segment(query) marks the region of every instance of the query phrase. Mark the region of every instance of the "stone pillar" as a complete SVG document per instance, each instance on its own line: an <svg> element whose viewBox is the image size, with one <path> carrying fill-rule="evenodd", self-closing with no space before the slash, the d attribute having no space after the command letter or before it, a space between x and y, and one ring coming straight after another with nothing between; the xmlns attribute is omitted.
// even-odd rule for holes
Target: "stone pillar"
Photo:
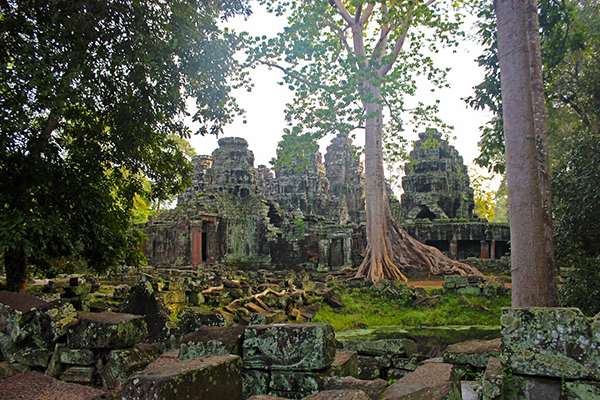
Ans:
<svg viewBox="0 0 600 400"><path fill-rule="evenodd" d="M190 226L190 240L191 260L192 266L196 268L202 263L202 226L200 225Z"/></svg>
<svg viewBox="0 0 600 400"><path fill-rule="evenodd" d="M492 259L496 259L496 241L494 238L492 241L491 239L490 252L490 258Z"/></svg>
<svg viewBox="0 0 600 400"><path fill-rule="evenodd" d="M488 241L486 240L482 240L480 241L481 247L480 259L485 259L490 258L490 245Z"/></svg>
<svg viewBox="0 0 600 400"><path fill-rule="evenodd" d="M449 254L448 254L451 259L456 260L458 259L458 242L455 235L453 235L449 245Z"/></svg>

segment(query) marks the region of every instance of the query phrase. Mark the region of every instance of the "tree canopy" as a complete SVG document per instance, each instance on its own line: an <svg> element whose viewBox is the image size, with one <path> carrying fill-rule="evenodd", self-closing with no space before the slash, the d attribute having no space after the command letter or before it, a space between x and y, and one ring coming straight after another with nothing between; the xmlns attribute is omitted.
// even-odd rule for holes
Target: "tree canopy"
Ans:
<svg viewBox="0 0 600 400"><path fill-rule="evenodd" d="M48 265L66 257L86 261L91 267L106 268L122 262L135 262L140 253L134 249L142 237L131 230L131 211L135 193L144 193L143 180L150 182L146 195L150 199L165 199L183 188L190 168L176 137L187 137L192 133L184 125L187 98L194 98L198 110L192 117L200 123L199 134L216 134L239 110L231 96L226 80L233 66L234 39L225 37L217 25L218 19L249 11L245 0L218 0L212 1L178 0L166 2L155 0L130 1L62 0L27 2L8 0L0 4L0 244L10 290L23 290L29 263Z"/></svg>

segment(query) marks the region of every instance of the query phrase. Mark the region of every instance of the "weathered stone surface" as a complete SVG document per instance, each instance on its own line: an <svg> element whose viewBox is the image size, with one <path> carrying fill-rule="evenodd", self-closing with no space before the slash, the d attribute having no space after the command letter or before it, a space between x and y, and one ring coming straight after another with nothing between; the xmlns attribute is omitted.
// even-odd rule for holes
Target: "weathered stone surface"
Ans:
<svg viewBox="0 0 600 400"><path fill-rule="evenodd" d="M374 356L363 356L359 355L357 358L358 364L358 373L357 378L365 380L370 380L377 379L382 377L380 366L378 362Z"/></svg>
<svg viewBox="0 0 600 400"><path fill-rule="evenodd" d="M14 354L13 359L16 362L26 365L30 367L40 367L44 368L48 367L48 363L50 358L52 354L52 350L27 347L20 350Z"/></svg>
<svg viewBox="0 0 600 400"><path fill-rule="evenodd" d="M153 342L160 341L168 336L170 320L169 316L169 312L159 292L156 292L151 282L146 277L142 277L135 286L131 288L130 293L123 303L119 311L125 313L143 316L146 323L149 340Z"/></svg>
<svg viewBox="0 0 600 400"><path fill-rule="evenodd" d="M108 360L99 372L103 387L110 390L120 388L127 378L133 374L144 369L156 358L155 354L147 352L137 348L119 349L110 351L108 355Z"/></svg>
<svg viewBox="0 0 600 400"><path fill-rule="evenodd" d="M380 400L408 400L425 399L430 400L461 399L461 391L460 382L453 372L453 367L451 364L439 363L428 363L422 365L413 372L400 379L385 390Z"/></svg>
<svg viewBox="0 0 600 400"><path fill-rule="evenodd" d="M243 370L242 375L242 385L243 397L246 398L253 396L260 395L264 395L268 394L269 385L270 381L270 373L268 372L256 370Z"/></svg>
<svg viewBox="0 0 600 400"><path fill-rule="evenodd" d="M328 380L324 388L326 390L359 390L365 393L372 400L379 400L379 399L387 386L387 382L381 379L369 380L363 380L352 377L346 377L342 378L335 378Z"/></svg>
<svg viewBox="0 0 600 400"><path fill-rule="evenodd" d="M74 326L69 329L69 333L67 338L69 347L74 348L85 348L89 349L98 348L123 348L133 346L134 344L146 341L148 335L146 324L142 316L108 312L84 315Z"/></svg>
<svg viewBox="0 0 600 400"><path fill-rule="evenodd" d="M332 326L328 324L284 324L280 325L265 325L249 326L244 333L243 351L244 367L250 369L312 371L327 368L331 365L335 357L334 332Z"/></svg>
<svg viewBox="0 0 600 400"><path fill-rule="evenodd" d="M225 326L226 322L223 315L219 313L213 312L201 307L186 307L177 315L180 320L180 327L185 334L194 332L203 326Z"/></svg>
<svg viewBox="0 0 600 400"><path fill-rule="evenodd" d="M289 400L289 399L281 397L274 397L266 395L256 395L249 398L247 399L250 400Z"/></svg>
<svg viewBox="0 0 600 400"><path fill-rule="evenodd" d="M342 343L344 349L357 351L359 355L382 356L382 355L406 357L416 353L417 351L417 347L415 342L409 339L379 339L377 340L366 340L344 341Z"/></svg>
<svg viewBox="0 0 600 400"><path fill-rule="evenodd" d="M349 390L329 390L323 391L306 397L302 400L369 400L369 398L363 391L357 390L347 389Z"/></svg>
<svg viewBox="0 0 600 400"><path fill-rule="evenodd" d="M566 400L581 400L596 399L600 399L600 382L584 381L573 381L571 382L565 382L564 386L565 396Z"/></svg>
<svg viewBox="0 0 600 400"><path fill-rule="evenodd" d="M59 353L60 361L65 364L69 364L85 366L92 365L94 362L94 354L91 350L87 349L65 349L60 349Z"/></svg>
<svg viewBox="0 0 600 400"><path fill-rule="evenodd" d="M243 326L217 327L209 326L203 326L196 331L185 336L181 341L180 351L179 355L182 360L198 357L210 354L231 354L241 356L242 350L243 334L246 328Z"/></svg>
<svg viewBox="0 0 600 400"><path fill-rule="evenodd" d="M124 382L122 395L124 400L160 399L175 400L181 399L200 400L226 399L237 400L242 400L242 378L241 371L242 363L240 357L229 355L210 355L202 357L181 361L174 359L169 363L163 364L152 363L144 370L133 375Z"/></svg>
<svg viewBox="0 0 600 400"><path fill-rule="evenodd" d="M487 366L488 362L491 357L499 357L500 353L501 339L488 340L490 341L480 340L476 340L458 343L448 346L442 355L445 363L468 365L477 368L484 368Z"/></svg>
<svg viewBox="0 0 600 400"><path fill-rule="evenodd" d="M531 400L557 400L561 399L561 381L557 379L516 375L512 375L511 378L510 383L506 385L504 397L505 400L520 400L524 399Z"/></svg>
<svg viewBox="0 0 600 400"><path fill-rule="evenodd" d="M500 358L490 358L481 382L481 387L480 392L481 400L498 400L503 398L504 377L503 370Z"/></svg>
<svg viewBox="0 0 600 400"><path fill-rule="evenodd" d="M30 324L31 336L35 344L39 347L47 347L53 344L67 333L69 325L77 319L77 313L75 308L70 302L63 300L55 300L41 307L36 311L33 319Z"/></svg>
<svg viewBox="0 0 600 400"><path fill-rule="evenodd" d="M578 309L556 308L507 308L502 310L501 323L501 329L503 348L502 355L504 363L516 374L544 376L571 379L600 379L600 314L591 320L585 317Z"/></svg>
<svg viewBox="0 0 600 400"><path fill-rule="evenodd" d="M23 364L4 362L0 362L0 380L3 380L14 375L19 374L25 373L29 371L29 367Z"/></svg>
<svg viewBox="0 0 600 400"><path fill-rule="evenodd" d="M285 392L292 396L299 396L303 397L317 392L322 390L324 383L323 374L318 373L291 371L272 371L269 386L271 392L281 393Z"/></svg>
<svg viewBox="0 0 600 400"><path fill-rule="evenodd" d="M37 372L27 372L29 373L15 375L2 381L1 398L4 400L94 400L106 397L106 392L77 384L64 382Z"/></svg>
<svg viewBox="0 0 600 400"><path fill-rule="evenodd" d="M66 369L65 371L60 377L61 380L69 382L84 383L92 383L94 380L94 375L95 371L94 367L77 366L73 366Z"/></svg>
<svg viewBox="0 0 600 400"><path fill-rule="evenodd" d="M331 366L325 373L325 375L329 376L333 376L342 377L349 376L358 377L358 361L357 352L349 350L337 349L335 354L335 358Z"/></svg>

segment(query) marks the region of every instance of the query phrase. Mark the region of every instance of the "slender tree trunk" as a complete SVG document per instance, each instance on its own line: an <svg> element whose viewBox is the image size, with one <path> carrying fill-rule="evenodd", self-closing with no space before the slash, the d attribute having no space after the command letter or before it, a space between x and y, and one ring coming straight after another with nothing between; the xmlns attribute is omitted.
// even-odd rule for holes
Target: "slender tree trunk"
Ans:
<svg viewBox="0 0 600 400"><path fill-rule="evenodd" d="M410 270L424 272L433 275L453 274L482 276L480 272L475 268L450 259L437 249L426 245L413 238L401 228L391 211L385 191L385 180L383 164L382 135L383 124L382 119L381 94L379 87L367 83L362 86L367 93L367 98L376 100L365 104L366 113L369 117L366 122L365 155L365 191L367 222L367 247L365 253L365 257L358 270L357 276L366 278L374 282L384 279L400 279L407 281L407 277L401 272Z"/></svg>
<svg viewBox="0 0 600 400"><path fill-rule="evenodd" d="M7 279L7 290L14 292L25 292L27 282L29 273L29 266L26 254L23 249L11 249L4 252L4 262Z"/></svg>
<svg viewBox="0 0 600 400"><path fill-rule="evenodd" d="M535 306L557 306L557 301L551 228L547 158L547 151L543 94L541 84L541 61L536 4L533 0L495 0L495 7L498 24L498 50L501 78L506 156L507 178L511 232L512 305L516 307Z"/></svg>

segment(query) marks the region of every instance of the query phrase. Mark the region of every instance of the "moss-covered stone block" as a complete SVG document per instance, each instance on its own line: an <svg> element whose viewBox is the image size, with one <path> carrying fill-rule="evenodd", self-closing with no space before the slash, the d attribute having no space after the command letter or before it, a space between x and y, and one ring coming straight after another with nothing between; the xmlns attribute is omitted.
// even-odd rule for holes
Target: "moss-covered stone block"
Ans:
<svg viewBox="0 0 600 400"><path fill-rule="evenodd" d="M144 351L138 348L132 348L128 349L119 349L110 351L107 357L107 361L103 367L99 372L103 387L110 390L120 388L129 376L147 367L157 357L153 353Z"/></svg>
<svg viewBox="0 0 600 400"><path fill-rule="evenodd" d="M278 393L293 393L299 395L302 397L318 392L323 389L324 382L324 378L323 374L319 373L288 371L272 371L269 387L270 387L270 391Z"/></svg>
<svg viewBox="0 0 600 400"><path fill-rule="evenodd" d="M447 347L443 353L443 358L445 362L453 364L466 365L476 368L484 368L487 366L488 362L491 357L499 357L500 355L501 339L494 339L489 341L481 340L475 340L453 344Z"/></svg>
<svg viewBox="0 0 600 400"><path fill-rule="evenodd" d="M94 362L94 354L91 350L87 349L70 349L64 348L59 351L59 355L61 363L68 364L84 366L92 365Z"/></svg>
<svg viewBox="0 0 600 400"><path fill-rule="evenodd" d="M51 350L27 347L16 352L13 358L14 361L27 366L32 367L38 367L47 368L51 357L53 352Z"/></svg>
<svg viewBox="0 0 600 400"><path fill-rule="evenodd" d="M579 400L600 399L600 382L584 381L574 381L570 382L564 382L564 392L566 400Z"/></svg>
<svg viewBox="0 0 600 400"><path fill-rule="evenodd" d="M270 373L265 371L255 370L243 370L242 375L242 386L243 396L245 399L252 396L261 395L267 395L269 389L270 377Z"/></svg>
<svg viewBox="0 0 600 400"><path fill-rule="evenodd" d="M137 315L108 312L102 313L83 315L78 322L73 326L69 330L67 341L70 348L77 348L90 349L103 348L114 349L130 347L137 343L145 342L148 336L147 327L143 317Z"/></svg>
<svg viewBox="0 0 600 400"><path fill-rule="evenodd" d="M60 377L60 379L67 382L82 383L91 383L94 381L95 371L95 367L78 366L74 366L66 369L64 373Z"/></svg>
<svg viewBox="0 0 600 400"><path fill-rule="evenodd" d="M337 349L335 354L335 358L330 368L326 370L324 374L328 376L334 377L343 377L347 376L358 377L358 359L357 352L349 350L341 349Z"/></svg>
<svg viewBox="0 0 600 400"><path fill-rule="evenodd" d="M494 357L489 360L484 374L481 381L480 388L480 400L499 400L503 398L505 381L504 378L503 370L500 358Z"/></svg>
<svg viewBox="0 0 600 400"><path fill-rule="evenodd" d="M504 308L501 315L501 331L503 347L502 355L503 361L516 374L544 376L571 379L600 379L600 316L589 320L578 309L560 308Z"/></svg>
<svg viewBox="0 0 600 400"><path fill-rule="evenodd" d="M375 340L363 340L343 341L342 345L344 349L355 351L360 355L378 356L382 356L386 355L391 357L395 356L404 357L414 355L417 351L417 345L413 340L407 339L379 339Z"/></svg>
<svg viewBox="0 0 600 400"><path fill-rule="evenodd" d="M230 354L242 356L242 351L243 335L246 327L242 326L219 327L203 326L196 331L185 336L181 341L179 357L183 360L202 356L210 354Z"/></svg>
<svg viewBox="0 0 600 400"><path fill-rule="evenodd" d="M244 367L248 369L307 371L319 370L330 367L334 360L336 351L334 342L335 336L332 326L328 324L284 324L280 325L259 325L247 327L244 334L243 349Z"/></svg>
<svg viewBox="0 0 600 400"><path fill-rule="evenodd" d="M172 359L168 362L150 364L147 368L129 377L123 385L122 400L130 400L159 399L164 400L191 399L213 399L242 400L242 362L239 357L230 355L210 355L202 357L181 361L177 359Z"/></svg>
<svg viewBox="0 0 600 400"><path fill-rule="evenodd" d="M467 287L460 288L456 291L460 294L467 295L475 295L477 296L482 294L482 290L480 287L474 286L469 286Z"/></svg>
<svg viewBox="0 0 600 400"><path fill-rule="evenodd" d="M357 378L364 380L372 380L377 379L382 377L382 373L379 362L377 361L376 357L372 356L365 356L359 355L357 358L358 369L358 373Z"/></svg>
<svg viewBox="0 0 600 400"><path fill-rule="evenodd" d="M520 400L524 399L533 400L561 400L561 381L557 379L541 377L514 375L505 381L505 387L504 400Z"/></svg>

